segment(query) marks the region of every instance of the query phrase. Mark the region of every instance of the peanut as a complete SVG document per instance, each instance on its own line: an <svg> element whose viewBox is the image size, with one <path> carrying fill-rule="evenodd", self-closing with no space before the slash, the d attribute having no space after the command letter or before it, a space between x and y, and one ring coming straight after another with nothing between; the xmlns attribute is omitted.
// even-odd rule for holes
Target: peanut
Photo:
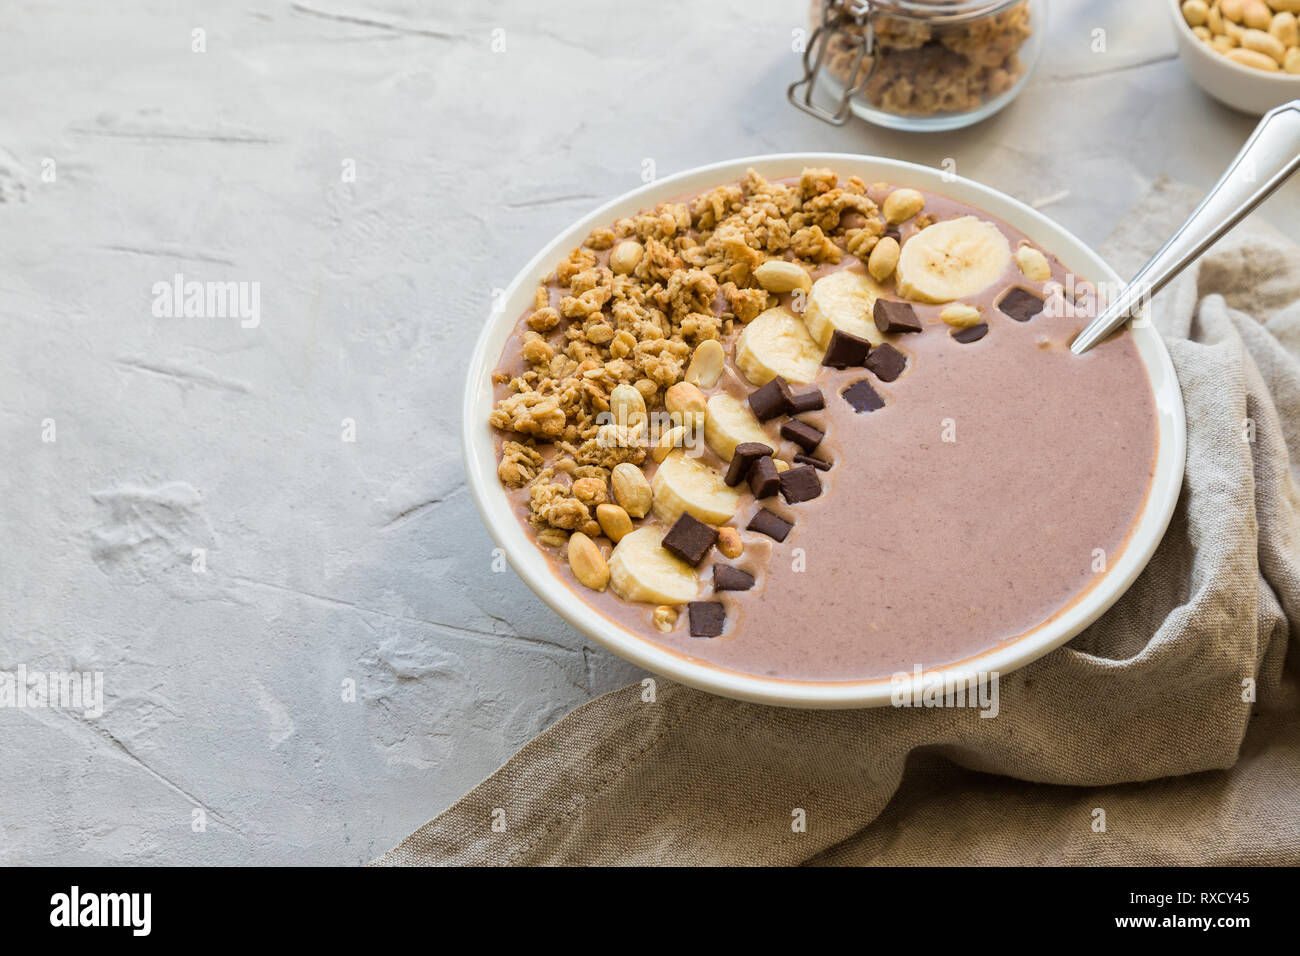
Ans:
<svg viewBox="0 0 1300 956"><path fill-rule="evenodd" d="M681 425L676 425L663 433L651 450L651 456L655 462L662 462L673 449L684 446L687 429Z"/></svg>
<svg viewBox="0 0 1300 956"><path fill-rule="evenodd" d="M868 261L868 272L878 281L883 281L891 275L897 265L900 253L900 247L898 241L891 236L886 236L880 240L870 254Z"/></svg>
<svg viewBox="0 0 1300 956"><path fill-rule="evenodd" d="M598 591L604 591L608 583L610 575L607 562L592 539L582 532L574 532L568 539L568 561L575 578L586 587Z"/></svg>
<svg viewBox="0 0 1300 956"><path fill-rule="evenodd" d="M625 509L617 505L605 503L597 506L596 513L596 519L604 533L616 544L627 534L633 530L631 519Z"/></svg>
<svg viewBox="0 0 1300 956"><path fill-rule="evenodd" d="M791 292L797 289L809 290L813 282L807 270L796 263L778 259L769 259L754 270L753 276L766 291L779 294Z"/></svg>
<svg viewBox="0 0 1300 956"><path fill-rule="evenodd" d="M1286 11L1275 14L1267 31L1287 48L1294 47L1300 44L1300 24L1294 14Z"/></svg>
<svg viewBox="0 0 1300 956"><path fill-rule="evenodd" d="M978 308L963 303L954 303L943 308L940 313L940 317L946 324L958 328L967 328L978 324L981 319L981 314Z"/></svg>
<svg viewBox="0 0 1300 956"><path fill-rule="evenodd" d="M1219 8L1225 18L1231 22L1238 23L1242 22L1246 0L1220 0Z"/></svg>
<svg viewBox="0 0 1300 956"><path fill-rule="evenodd" d="M652 502L652 491L651 486L644 473L638 466L629 462L624 462L615 466L612 473L611 481L615 500L633 518L642 518L649 513Z"/></svg>
<svg viewBox="0 0 1300 956"><path fill-rule="evenodd" d="M1051 277L1051 268L1045 256L1040 250L1028 245L1021 245L1016 252L1016 261L1022 273L1028 278L1034 281L1045 281Z"/></svg>
<svg viewBox="0 0 1300 956"><path fill-rule="evenodd" d="M1231 37L1224 35L1215 35L1211 41L1211 45L1214 50L1220 53L1224 53L1236 47L1236 41Z"/></svg>
<svg viewBox="0 0 1300 956"><path fill-rule="evenodd" d="M665 406L670 413L674 422L681 424L691 423L698 427L702 427L707 411L707 403L703 394L697 386L688 382L679 382L668 389L664 397Z"/></svg>
<svg viewBox="0 0 1300 956"><path fill-rule="evenodd" d="M716 385L721 376L725 361L725 354L720 341L709 339L697 345L684 376L686 382L702 388L711 388Z"/></svg>
<svg viewBox="0 0 1300 956"><path fill-rule="evenodd" d="M1223 19L1222 15L1217 4L1210 6L1207 13L1206 24L1214 35L1221 35L1225 33Z"/></svg>
<svg viewBox="0 0 1300 956"><path fill-rule="evenodd" d="M1249 29L1244 32L1241 43L1244 49L1258 52L1270 57L1280 65L1285 56L1285 47L1277 38L1268 33L1258 29Z"/></svg>
<svg viewBox="0 0 1300 956"><path fill-rule="evenodd" d="M1203 42L1207 44L1211 42L1213 34L1206 26L1197 26L1192 28L1194 34Z"/></svg>
<svg viewBox="0 0 1300 956"><path fill-rule="evenodd" d="M1288 50L1283 63L1283 68L1289 74L1300 74L1300 48L1292 48Z"/></svg>
<svg viewBox="0 0 1300 956"><path fill-rule="evenodd" d="M1241 65L1265 71L1279 71L1279 65L1277 61L1268 55L1252 50L1235 48L1224 53L1227 58Z"/></svg>
<svg viewBox="0 0 1300 956"><path fill-rule="evenodd" d="M665 633L670 632L673 628L677 621L678 613L676 609L667 605L662 605L655 608L653 615L653 622L656 629Z"/></svg>
<svg viewBox="0 0 1300 956"><path fill-rule="evenodd" d="M1260 30L1267 30L1270 24L1273 15L1267 3L1262 0L1246 0L1243 10L1243 19L1247 27Z"/></svg>
<svg viewBox="0 0 1300 956"><path fill-rule="evenodd" d="M774 458L773 461L775 467L778 473L784 472L790 469L791 465L787 462L781 459Z"/></svg>
<svg viewBox="0 0 1300 956"><path fill-rule="evenodd" d="M1184 18L1189 25L1193 27L1205 24L1209 13L1209 7L1205 0L1185 0L1181 8Z"/></svg>
<svg viewBox="0 0 1300 956"><path fill-rule="evenodd" d="M609 257L609 267L615 274L629 274L635 269L642 257L644 251L642 246L636 240L624 240L614 247Z"/></svg>
<svg viewBox="0 0 1300 956"><path fill-rule="evenodd" d="M738 530L732 527L723 527L718 529L717 549L725 557L732 559L739 557L743 553L744 547L743 541Z"/></svg>
<svg viewBox="0 0 1300 956"><path fill-rule="evenodd" d="M918 191L910 188L901 188L893 191L884 200L881 211L886 221L892 225L897 225L915 216L923 209L925 202L924 196Z"/></svg>
<svg viewBox="0 0 1300 956"><path fill-rule="evenodd" d="M611 390L609 404L614 423L625 428L638 429L646 424L647 419L645 398L636 387L626 384L618 384Z"/></svg>

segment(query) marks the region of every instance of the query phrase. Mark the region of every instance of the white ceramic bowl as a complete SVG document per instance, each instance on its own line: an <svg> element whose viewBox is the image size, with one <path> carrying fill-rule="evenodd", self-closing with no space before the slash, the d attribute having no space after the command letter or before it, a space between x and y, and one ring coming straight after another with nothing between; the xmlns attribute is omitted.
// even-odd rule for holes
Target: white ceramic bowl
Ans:
<svg viewBox="0 0 1300 956"><path fill-rule="evenodd" d="M1180 58L1195 82L1208 94L1228 106L1250 114L1261 115L1274 107L1300 97L1300 75L1267 72L1238 64L1213 50L1197 38L1183 17L1178 0L1164 0L1171 15Z"/></svg>
<svg viewBox="0 0 1300 956"><path fill-rule="evenodd" d="M491 534L514 569L541 599L580 631L621 656L649 670L714 693L762 703L809 708L873 707L889 703L896 686L889 678L847 682L808 682L751 676L683 658L619 626L589 606L553 574L540 548L530 539L513 512L496 473L497 461L488 419L494 401L490 376L520 315L530 306L537 283L593 229L662 201L702 192L719 184L739 180L750 166L769 179L796 176L807 166L831 168L842 176L907 185L946 195L997 216L1058 257L1070 271L1096 282L1116 282L1120 279L1092 249L1042 214L999 192L966 179L945 180L940 171L904 162L849 154L794 153L738 159L692 169L636 189L600 207L561 232L517 274L487 320L470 360L463 412L463 442L469 486ZM1009 672L1036 659L1069 640L1099 616L1131 585L1151 556L1165 530L1179 494L1185 457L1185 420L1180 389L1166 349L1149 322L1137 322L1133 332L1153 387L1158 421L1158 448L1155 474L1148 498L1129 543L1097 584L1085 596L1048 623L1008 645L995 648L943 673Z"/></svg>

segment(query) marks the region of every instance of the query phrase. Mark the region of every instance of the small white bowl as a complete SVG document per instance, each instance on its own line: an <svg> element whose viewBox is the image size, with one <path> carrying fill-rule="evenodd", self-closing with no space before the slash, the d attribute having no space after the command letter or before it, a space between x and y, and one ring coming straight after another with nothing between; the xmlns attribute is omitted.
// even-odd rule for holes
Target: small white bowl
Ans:
<svg viewBox="0 0 1300 956"><path fill-rule="evenodd" d="M521 526L497 477L497 459L488 419L494 403L491 374L520 316L531 304L535 288L565 254L580 244L591 230L656 203L699 193L718 185L739 180L750 166L769 179L798 176L804 167L828 167L841 175L916 187L972 205L1024 232L1032 241L1056 255L1069 271L1095 282L1119 283L1119 276L1087 245L1039 212L995 190L963 178L948 179L938 170L905 162L850 154L792 153L737 159L692 169L638 188L600 207L563 231L516 275L485 324L470 359L463 410L462 437L469 486L492 537L503 550L511 566L543 601L579 630L617 654L653 672L717 694L761 703L806 708L845 708L888 705L896 688L921 692L925 686L912 679L898 685L889 678L862 681L811 682L753 676L684 658L618 625L588 605L553 574L544 555ZM936 672L970 678L979 672L1004 674L1037 659L1075 636L1113 604L1144 568L1163 535L1179 495L1185 459L1185 409L1173 366L1163 343L1149 321L1137 321L1131 330L1153 387L1157 418L1158 444L1155 473L1148 496L1129 541L1099 582L1085 595L1043 626L1011 643Z"/></svg>
<svg viewBox="0 0 1300 956"><path fill-rule="evenodd" d="M1165 0L1173 21L1180 58L1195 82L1209 95L1230 107L1254 115L1261 115L1271 109L1300 97L1300 75L1281 72L1267 72L1236 63L1214 50L1198 39L1182 15L1179 0Z"/></svg>

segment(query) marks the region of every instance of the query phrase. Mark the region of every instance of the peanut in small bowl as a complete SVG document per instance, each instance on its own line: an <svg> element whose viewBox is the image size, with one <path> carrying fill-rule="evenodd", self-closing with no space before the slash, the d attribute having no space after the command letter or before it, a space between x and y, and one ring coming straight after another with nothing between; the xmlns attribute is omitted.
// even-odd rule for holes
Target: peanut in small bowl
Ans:
<svg viewBox="0 0 1300 956"><path fill-rule="evenodd" d="M1193 79L1206 93L1234 109L1257 115L1300 96L1300 0L1168 0L1180 57Z"/></svg>

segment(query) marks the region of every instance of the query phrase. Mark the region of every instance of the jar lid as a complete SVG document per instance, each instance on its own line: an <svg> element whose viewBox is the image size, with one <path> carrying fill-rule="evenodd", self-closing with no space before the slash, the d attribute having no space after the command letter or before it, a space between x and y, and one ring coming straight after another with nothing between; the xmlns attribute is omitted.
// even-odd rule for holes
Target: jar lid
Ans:
<svg viewBox="0 0 1300 956"><path fill-rule="evenodd" d="M858 0L847 5L851 7L856 7L888 15L932 22L953 22L981 17L1020 0Z"/></svg>

